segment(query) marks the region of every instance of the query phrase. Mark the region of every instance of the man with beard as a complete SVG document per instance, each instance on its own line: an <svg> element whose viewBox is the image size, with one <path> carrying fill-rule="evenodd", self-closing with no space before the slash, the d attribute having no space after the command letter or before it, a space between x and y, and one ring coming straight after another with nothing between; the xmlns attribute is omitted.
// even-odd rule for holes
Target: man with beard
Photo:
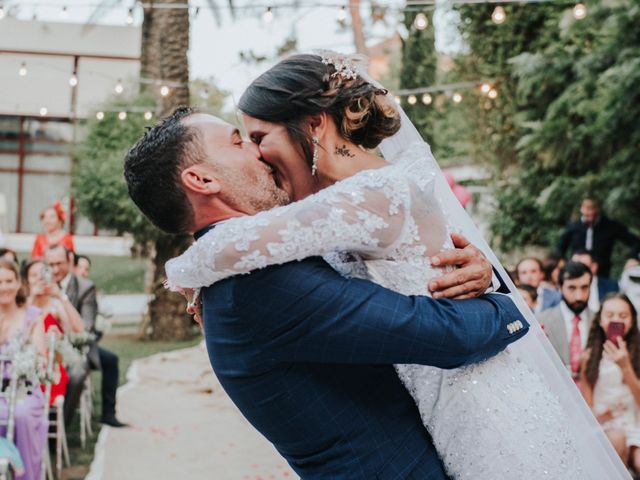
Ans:
<svg viewBox="0 0 640 480"><path fill-rule="evenodd" d="M592 272L587 266L579 262L570 261L560 272L559 279L562 300L559 305L540 314L539 319L550 341L564 363L570 371L573 377L577 382L582 354L586 344L590 327L593 319L594 313L587 308L589 299L592 277Z"/></svg>

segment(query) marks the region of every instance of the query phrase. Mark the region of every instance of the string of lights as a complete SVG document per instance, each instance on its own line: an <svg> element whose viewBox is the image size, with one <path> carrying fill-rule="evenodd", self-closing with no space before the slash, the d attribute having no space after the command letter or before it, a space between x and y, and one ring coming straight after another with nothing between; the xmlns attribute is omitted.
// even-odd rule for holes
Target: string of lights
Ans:
<svg viewBox="0 0 640 480"><path fill-rule="evenodd" d="M134 16L136 8L161 10L170 9L188 9L196 18L201 10L211 10L258 11L262 10L262 20L266 23L270 23L274 20L276 11L290 9L336 8L336 20L343 22L347 19L347 6L343 3L303 2L298 1L282 3L271 2L253 3L233 5L227 4L214 6L209 3L159 3L133 2L128 6L117 6L112 9L126 9L125 25L134 25ZM573 5L573 16L579 20L585 18L587 13L587 7L582 3L570 0L449 0L445 3L450 6L457 5L491 4L496 5L491 17L495 24L505 23L507 16L505 9L502 5L515 4L544 4ZM427 28L428 23L423 12L434 10L437 4L435 0L407 1L405 5L387 4L360 1L355 4L357 7L366 3L371 6L375 6L383 11L404 12L419 12L414 23L415 28L420 29ZM69 6L39 1L33 2L21 1L19 7L42 8L60 8L60 18L64 19L68 17L70 8L77 9L93 9L102 7L100 3L89 3ZM0 20L7 16L7 10L11 4L0 0Z"/></svg>

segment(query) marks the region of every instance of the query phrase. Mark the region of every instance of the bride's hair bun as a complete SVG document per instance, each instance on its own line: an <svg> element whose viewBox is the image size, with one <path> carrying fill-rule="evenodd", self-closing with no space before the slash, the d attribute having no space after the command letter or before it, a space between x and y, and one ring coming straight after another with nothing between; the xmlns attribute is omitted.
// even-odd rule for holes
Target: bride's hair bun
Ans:
<svg viewBox="0 0 640 480"><path fill-rule="evenodd" d="M324 63L319 55L302 54L291 56L283 60L254 80L241 97L239 103L239 109L247 115L269 122L283 124L293 140L299 142L310 163L313 149L310 136L303 122L310 116L326 113L330 115L342 136L356 144L368 149L376 148L382 140L396 133L400 127L400 117L392 98L383 90L369 83L359 76L352 79L337 73L334 65Z"/></svg>
<svg viewBox="0 0 640 480"><path fill-rule="evenodd" d="M333 116L342 136L368 149L372 149L378 146L382 140L395 134L400 129L400 116L387 91L376 87L359 77L352 79L342 79L339 75L332 78L328 92L335 95L337 109Z"/></svg>

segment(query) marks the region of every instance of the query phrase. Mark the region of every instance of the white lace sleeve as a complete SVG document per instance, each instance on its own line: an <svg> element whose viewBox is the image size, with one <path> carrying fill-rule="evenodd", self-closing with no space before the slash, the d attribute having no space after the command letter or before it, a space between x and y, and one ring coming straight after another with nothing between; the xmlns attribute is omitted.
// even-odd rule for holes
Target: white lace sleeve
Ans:
<svg viewBox="0 0 640 480"><path fill-rule="evenodd" d="M303 200L251 216L234 218L218 225L203 236L183 254L166 263L169 288L196 288L210 285L225 278L257 269L336 251L350 251L379 258L396 244L403 234L415 189L407 178L393 167L386 167L381 169L362 172Z"/></svg>

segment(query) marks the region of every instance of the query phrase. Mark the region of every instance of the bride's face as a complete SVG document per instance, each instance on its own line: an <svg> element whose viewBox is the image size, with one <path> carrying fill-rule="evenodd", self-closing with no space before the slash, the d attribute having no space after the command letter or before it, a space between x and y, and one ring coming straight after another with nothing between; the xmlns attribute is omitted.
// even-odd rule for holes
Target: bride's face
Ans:
<svg viewBox="0 0 640 480"><path fill-rule="evenodd" d="M263 160L274 169L277 185L288 193L292 201L300 200L315 192L317 188L316 183L305 160L301 147L293 142L284 125L268 122L243 114L242 118L249 138L258 146Z"/></svg>

